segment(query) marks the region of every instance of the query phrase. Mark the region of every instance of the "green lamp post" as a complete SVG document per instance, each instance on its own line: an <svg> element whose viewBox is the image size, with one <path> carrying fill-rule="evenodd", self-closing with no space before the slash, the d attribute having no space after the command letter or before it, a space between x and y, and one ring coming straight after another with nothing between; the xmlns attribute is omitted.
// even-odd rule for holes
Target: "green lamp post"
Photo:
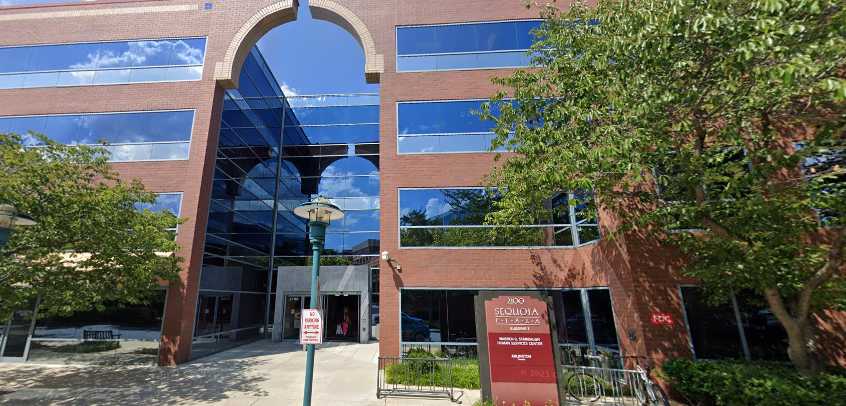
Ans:
<svg viewBox="0 0 846 406"><path fill-rule="evenodd" d="M20 216L14 206L7 204L0 204L0 247L3 247L8 241L12 232L13 228L21 226L30 226L36 223L28 217Z"/></svg>
<svg viewBox="0 0 846 406"><path fill-rule="evenodd" d="M318 297L318 281L320 262L320 256L324 245L326 229L332 221L342 219L344 214L341 209L322 196L318 197L295 208L294 214L307 220L309 225L309 238L312 248L311 293L309 309L317 309ZM311 402L314 362L315 344L307 344L307 351L306 370L303 405L310 406Z"/></svg>

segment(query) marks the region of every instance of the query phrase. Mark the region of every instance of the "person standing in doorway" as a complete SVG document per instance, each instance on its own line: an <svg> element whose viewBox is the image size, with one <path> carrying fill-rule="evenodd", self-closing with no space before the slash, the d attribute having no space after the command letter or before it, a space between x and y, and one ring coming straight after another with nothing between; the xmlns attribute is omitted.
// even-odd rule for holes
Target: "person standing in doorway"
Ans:
<svg viewBox="0 0 846 406"><path fill-rule="evenodd" d="M343 338L344 337L348 337L351 320L349 313L349 309L348 307L344 307L343 314L343 319L341 323L341 329Z"/></svg>

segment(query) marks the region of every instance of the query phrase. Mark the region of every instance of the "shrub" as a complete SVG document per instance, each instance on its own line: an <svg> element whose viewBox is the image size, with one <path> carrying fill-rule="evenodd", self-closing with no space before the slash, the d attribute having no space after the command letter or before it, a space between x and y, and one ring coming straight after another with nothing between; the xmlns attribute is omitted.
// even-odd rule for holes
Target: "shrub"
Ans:
<svg viewBox="0 0 846 406"><path fill-rule="evenodd" d="M386 366L386 378L388 384L397 384L426 386L430 385L448 387L472 389L480 389L479 367L478 360L472 359L454 359L433 361L438 357L430 352L420 349L412 349L406 353L401 362Z"/></svg>
<svg viewBox="0 0 846 406"><path fill-rule="evenodd" d="M826 373L811 377L801 375L794 369L783 364L734 361L694 361L686 359L677 359L665 363L662 367L663 373L668 379L673 389L694 405L781 405L788 406L811 405L846 405L846 375L830 373Z"/></svg>

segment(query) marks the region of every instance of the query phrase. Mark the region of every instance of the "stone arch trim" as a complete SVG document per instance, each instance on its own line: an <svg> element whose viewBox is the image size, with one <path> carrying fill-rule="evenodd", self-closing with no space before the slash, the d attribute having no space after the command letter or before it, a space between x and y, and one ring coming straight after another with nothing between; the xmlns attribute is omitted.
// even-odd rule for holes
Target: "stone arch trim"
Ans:
<svg viewBox="0 0 846 406"><path fill-rule="evenodd" d="M234 36L228 47L223 60L215 64L215 79L225 88L237 88L240 70L251 49L260 38L273 28L279 25L296 20L298 4L297 0L283 0L274 3L260 10L246 21Z"/></svg>
<svg viewBox="0 0 846 406"><path fill-rule="evenodd" d="M237 88L240 70L251 49L260 38L269 31L279 25L296 20L297 16L298 0L280 0L260 10L246 21L234 36L227 49L223 61L215 63L214 78L225 88ZM378 83L381 75L384 71L384 56L377 53L375 43L370 32L362 21L350 10L332 0L310 0L309 6L314 18L330 22L340 26L349 32L361 45L365 54L365 77L369 83Z"/></svg>
<svg viewBox="0 0 846 406"><path fill-rule="evenodd" d="M384 73L384 55L377 53L376 46L373 37L364 22L349 9L334 1L330 0L309 0L309 7L313 18L333 23L343 28L351 34L360 43L365 55L365 63L364 70L366 79L368 83L379 83L381 74Z"/></svg>

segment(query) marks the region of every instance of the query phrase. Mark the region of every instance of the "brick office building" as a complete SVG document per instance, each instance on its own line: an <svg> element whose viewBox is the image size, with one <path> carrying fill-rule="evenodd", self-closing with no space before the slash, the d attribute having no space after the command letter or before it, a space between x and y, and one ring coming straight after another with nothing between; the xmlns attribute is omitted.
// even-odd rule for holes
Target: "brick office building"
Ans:
<svg viewBox="0 0 846 406"><path fill-rule="evenodd" d="M526 9L519 0L309 0L311 16L343 26L359 43L365 58L361 71L370 83L380 83L380 94L345 97L333 102L285 98L253 45L270 29L297 19L297 0L187 1L69 0L48 2L14 1L0 10L0 131L41 129L48 136L61 139L69 124L51 125L52 120L111 121L111 128L134 126L129 121L163 123L112 141L114 166L125 178L136 178L171 202L162 204L187 219L176 234L185 260L180 285L169 287L161 310L159 363L174 364L269 333L274 311L295 311L305 298L276 296L278 273L307 265L301 252L307 240L304 226L290 215L290 208L322 191L327 169L342 158L358 159L354 175L379 184L367 194L330 196L352 214L375 217L375 229L341 229L329 265L352 265L372 275L371 300L342 306L360 306L361 327L377 322L381 354L395 355L412 346L426 346L457 353L475 351L472 298L477 289L535 289L549 292L555 303L560 342L577 350L621 351L661 359L674 356L784 358L785 337L770 314L742 295L722 309L706 308L693 281L681 279L671 271L677 264L667 250L635 237L606 241L601 229L615 226L610 216L599 212L599 224L587 223L576 206L544 225L526 225L526 237L520 244L481 237L486 228L468 207L496 198L478 187L494 163L494 154L486 151L490 128L469 113L497 90L490 79L528 65L529 30L538 25L536 9ZM357 126L355 134L339 128L321 136L316 127ZM320 107L336 108L344 113L312 114ZM87 142L71 133L65 142ZM38 342L39 324L28 335ZM241 115L251 118L248 124L236 124ZM567 194L555 199L566 206ZM44 120L35 129L29 120ZM309 117L331 117L309 123Z"/></svg>

